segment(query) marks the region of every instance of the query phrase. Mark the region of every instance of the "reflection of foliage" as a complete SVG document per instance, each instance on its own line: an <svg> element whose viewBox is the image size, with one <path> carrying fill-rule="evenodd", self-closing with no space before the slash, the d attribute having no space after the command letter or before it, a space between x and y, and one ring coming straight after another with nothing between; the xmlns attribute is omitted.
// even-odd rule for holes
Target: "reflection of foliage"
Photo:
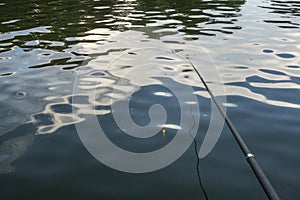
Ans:
<svg viewBox="0 0 300 200"><path fill-rule="evenodd" d="M226 1L212 0L208 1L194 0L165 0L138 0L138 3L142 9L143 10L151 10L154 8L158 8L159 10L168 9L175 9L182 12L187 11L191 9L214 9L220 6L225 6L233 8L237 8L246 1L244 0L230 0Z"/></svg>
<svg viewBox="0 0 300 200"><path fill-rule="evenodd" d="M284 1L272 0L270 5L266 6L260 6L264 8L270 9L272 13L276 13L278 14L285 15L300 16L300 2L298 1Z"/></svg>
<svg viewBox="0 0 300 200"><path fill-rule="evenodd" d="M264 20L265 22L270 23L278 24L278 27L283 28L289 28L287 29L293 28L298 29L300 26L300 24L298 22L294 22L293 18L296 18L300 16L300 2L294 1L284 1L272 0L271 3L266 6L259 6L261 7L270 10L270 12L275 14L279 14L280 18L284 18L283 19L277 20Z"/></svg>
<svg viewBox="0 0 300 200"><path fill-rule="evenodd" d="M206 33L202 31L211 31L215 32L232 33L227 29L239 29L241 28L236 26L226 27L221 25L227 24L233 24L237 20L234 18L239 16L238 13L240 10L239 6L245 2L244 0L220 1L206 1L192 0L188 1L178 0L139 0L135 10L142 10L147 13L148 10L151 13L152 10L154 16L159 14L158 19L174 19L179 21L182 27L178 30L192 35L196 34L215 35L213 34ZM177 24L169 24L160 26L163 28L173 28L177 26ZM221 24L220 28L211 28L206 26L213 24ZM139 25L144 25L151 20L144 18L142 23ZM149 18L151 18L151 14L148 14Z"/></svg>
<svg viewBox="0 0 300 200"><path fill-rule="evenodd" d="M179 20L182 25L181 31L191 34L199 34L199 26L204 26L204 23L213 24L233 24L239 10L239 6L245 2L244 0L215 1L183 0L152 0L122 1L88 1L80 0L58 1L49 1L38 0L33 3L25 3L21 0L11 1L7 0L4 6L0 6L1 17L0 20L3 22L16 19L20 19L20 21L10 24L2 25L1 30L3 33L7 32L27 29L42 26L51 26L52 32L47 34L47 40L64 41L66 37L71 37L83 35L86 31L98 28L106 28L124 31L136 26L147 26L147 24L156 20L172 19ZM35 39L43 39L44 34L34 34L36 35L25 36ZM173 28L177 26L171 23L166 25L157 25L163 28ZM229 32L220 28L210 28L213 31ZM157 17L152 13L147 13L147 11L157 11L158 15L162 15ZM173 12L166 12L167 9L173 9ZM131 14L139 16L140 17L130 17ZM104 9L97 9L97 7L107 7Z"/></svg>

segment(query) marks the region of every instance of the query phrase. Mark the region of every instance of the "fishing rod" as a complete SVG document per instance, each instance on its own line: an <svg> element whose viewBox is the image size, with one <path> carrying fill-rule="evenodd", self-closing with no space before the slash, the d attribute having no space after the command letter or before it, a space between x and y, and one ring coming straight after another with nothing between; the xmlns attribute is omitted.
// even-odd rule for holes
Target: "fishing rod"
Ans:
<svg viewBox="0 0 300 200"><path fill-rule="evenodd" d="M241 136L236 129L231 121L221 107L217 101L214 95L199 72L190 60L191 59L187 59L193 68L196 72L201 81L205 87L211 98L225 121L227 125L234 137L250 166L256 177L260 183L266 195L268 196L269 200L278 200L280 199L270 182L264 173L262 169L256 160L254 154L252 154L248 147Z"/></svg>

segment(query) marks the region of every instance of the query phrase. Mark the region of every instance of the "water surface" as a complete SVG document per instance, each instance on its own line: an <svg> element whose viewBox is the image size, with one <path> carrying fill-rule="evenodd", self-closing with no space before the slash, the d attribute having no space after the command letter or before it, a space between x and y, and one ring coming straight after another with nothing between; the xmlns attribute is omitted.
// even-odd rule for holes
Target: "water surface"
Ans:
<svg viewBox="0 0 300 200"><path fill-rule="evenodd" d="M76 133L75 124L86 120L79 114L90 115L96 114L99 121L109 133L108 137L122 148L137 152L145 152L159 148L171 141L179 128L187 132L187 127L178 127L181 113L176 95L164 87L163 80L150 78L155 75L173 81L174 85L191 85L195 91L200 109L200 127L196 139L200 147L207 130L211 114L209 98L193 69L172 53L191 47L205 47L220 72L226 90L228 115L251 149L282 199L299 199L300 175L299 171L300 77L300 3L296 1L258 0L248 1L194 1L174 0L88 1L82 0L25 2L20 0L12 1L5 0L0 2L0 100L0 177L1 199L181 199L204 199L197 177L196 165L197 161L193 146L178 160L166 168L146 174L128 174L111 169L94 159L85 148ZM209 155L200 161L200 171L203 184L210 199L267 199L229 131L225 127L217 144ZM112 98L116 103L133 90L130 112L136 123L141 126L149 123L148 109L152 104L161 103L171 114L166 121L168 137L164 138L159 134L147 141L133 140L122 133L113 120L111 112ZM73 94L73 86L78 72L86 74L86 79L82 79L82 92ZM74 98L81 98L81 105L71 103ZM204 71L210 67L205 63L200 63ZM113 90L117 84L118 93L112 96ZM122 64L115 64L122 57ZM198 58L207 54L197 54ZM97 91L93 97L91 91Z"/></svg>

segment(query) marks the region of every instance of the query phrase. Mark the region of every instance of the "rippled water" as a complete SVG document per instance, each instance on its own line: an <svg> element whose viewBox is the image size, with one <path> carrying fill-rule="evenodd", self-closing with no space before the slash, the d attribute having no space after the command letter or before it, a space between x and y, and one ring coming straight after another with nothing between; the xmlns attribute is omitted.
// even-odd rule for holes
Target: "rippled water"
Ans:
<svg viewBox="0 0 300 200"><path fill-rule="evenodd" d="M299 199L300 175L299 145L300 103L300 5L298 1L261 0L243 1L209 1L159 0L87 1L83 0L26 2L21 0L9 1L0 1L0 114L0 199L7 199L155 199L204 199L203 193L198 184L196 165L197 160L192 145L181 158L166 168L146 174L128 174L106 167L91 156L80 141L74 125L84 123L85 117L96 114L99 121L108 133L108 137L124 149L137 152L146 152L163 147L172 140L177 131L189 132L188 127L180 126L180 115L189 116L188 112L181 112L176 95L165 87L166 81L178 88L189 85L193 88L200 107L200 127L196 139L201 145L211 117L210 100L195 72L183 57L188 56L201 68L202 73L208 72L212 65L206 61L211 59L220 72L226 91L228 115L253 152L282 199ZM218 142L210 154L200 161L200 175L209 199L266 199L265 195L251 171L230 132L225 127ZM169 114L166 122L167 138L158 134L146 140L129 138L115 123L110 108L127 96L131 97L129 113L138 125L145 126L150 122L148 111L151 105L160 103ZM179 91L180 95L189 96L188 91ZM209 79L212 86L219 83ZM78 83L78 90L74 90L74 83ZM73 102L80 98L80 104ZM223 95L216 90L215 95ZM131 126L123 127L130 130Z"/></svg>

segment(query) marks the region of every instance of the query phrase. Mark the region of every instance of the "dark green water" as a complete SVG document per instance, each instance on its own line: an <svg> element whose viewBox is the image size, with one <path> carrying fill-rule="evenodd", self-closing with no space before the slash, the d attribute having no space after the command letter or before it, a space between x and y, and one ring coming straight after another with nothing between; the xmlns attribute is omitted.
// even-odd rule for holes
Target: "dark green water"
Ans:
<svg viewBox="0 0 300 200"><path fill-rule="evenodd" d="M110 168L95 159L86 149L79 138L75 125L84 123L85 117L95 115L109 138L121 148L136 152L146 152L161 148L174 138L179 129L188 134L189 128L180 125L180 114L187 115L188 109L181 110L175 94L164 87L163 78L167 79L177 87L192 85L200 108L200 121L196 139L199 148L203 141L211 116L210 99L193 70L182 61L166 50L182 51L189 46L206 48L223 81L227 99L227 113L253 152L281 198L292 200L300 199L300 141L299 125L300 121L300 3L296 1L255 0L251 1L150 0L110 1L97 0L37 1L0 1L0 196L0 200L21 199L204 199L203 192L199 186L196 167L197 161L193 145L177 160L169 166L153 172L138 174L125 173ZM200 160L201 179L209 199L267 199L228 129L225 127L215 147L208 156ZM168 117L165 124L168 133L164 138L160 133L146 140L129 137L117 126L111 113L112 105L122 101L131 91L130 114L137 125L144 126L151 122L148 113L151 105L160 104L165 107ZM79 92L73 93L75 79L81 83ZM211 67L207 63L201 63L203 72ZM201 60L207 58L207 54L196 54ZM74 98L81 98L81 104L74 103ZM188 92L180 90L180 95L189 96ZM87 75L78 79L78 72ZM196 50L188 55L195 55ZM223 95L216 92L217 97Z"/></svg>

